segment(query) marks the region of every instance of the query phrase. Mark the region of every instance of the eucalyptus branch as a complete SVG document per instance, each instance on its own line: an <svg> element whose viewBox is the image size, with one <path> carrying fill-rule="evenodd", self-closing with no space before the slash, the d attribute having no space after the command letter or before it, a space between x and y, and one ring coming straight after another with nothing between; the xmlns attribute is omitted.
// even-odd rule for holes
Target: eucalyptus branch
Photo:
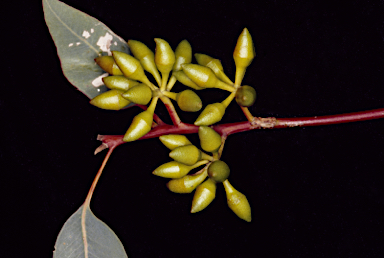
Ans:
<svg viewBox="0 0 384 258"><path fill-rule="evenodd" d="M235 189L229 182L230 169L224 161L220 160L226 139L231 134L258 129L272 129L337 124L384 118L384 108L366 111L334 115L294 118L254 117L248 109L255 102L256 92L253 87L241 84L246 70L256 55L252 38L247 28L244 28L238 39L233 55L236 71L234 83L226 76L220 61L207 55L196 53L195 58L198 64L192 64L192 48L187 40L182 40L174 51L166 40L155 38L156 49L154 54L144 43L134 40L112 40L116 35L102 23L67 6L59 1L43 0L47 23L57 45L60 58L67 60L69 55L76 53L76 62L87 67L95 67L94 61L102 70L87 69L84 78L93 78L85 82L77 78L68 78L74 85L91 99L90 104L106 110L121 110L132 103L144 110L133 118L132 122L124 135L100 135L96 138L103 143L95 150L96 154L108 148L106 156L91 186L79 217L77 212L69 219L58 238L56 246L62 249L63 256L68 257L68 239L82 239L81 245L77 243L72 245L73 250L79 250L79 246L84 246L83 252L86 258L95 250L102 256L118 253L125 254L123 247L113 232L90 212L89 205L96 185L109 158L116 147L128 142L153 138L159 138L165 146L171 150L169 154L173 161L164 163L153 171L154 175L172 179L166 184L170 191L177 193L190 193L195 190L190 213L195 213L204 209L214 200L217 186L221 182L225 190L228 207L241 219L251 222L251 208L245 195ZM183 123L178 115L170 98L176 101L180 110L187 112L198 112L202 107L202 101L196 93L189 89L177 93L169 91L177 81L197 91L207 88L216 88L232 92L224 101L208 104L202 111L194 124ZM239 105L248 121L217 125L222 119L229 104L234 98ZM165 123L154 113L159 97L164 104L172 121L172 125ZM79 28L77 19L67 19L68 15L82 18L85 24L98 24L90 32ZM106 253L107 246L100 244L91 246L87 241L97 239L101 242L104 237L114 243ZM201 150L190 142L184 134L199 134ZM87 51L78 57L78 52L72 52L74 45L67 42L75 42ZM72 232L72 228L80 219L82 231ZM145 72L152 74L159 87L150 82ZM70 28L72 40L61 37ZM202 165L206 165L196 174L188 174ZM100 42L104 40L108 41L101 47ZM73 66L63 66L63 71L68 68ZM62 25L62 31L56 32Z"/></svg>
<svg viewBox="0 0 384 258"><path fill-rule="evenodd" d="M289 128L293 127L314 126L337 124L370 120L384 118L384 108L378 109L333 115L295 118L280 118L270 117L266 118L254 117L252 122L247 121L243 122L229 123L211 126L219 134L226 137L232 134L256 129ZM139 139L140 140L159 137L168 134L192 134L198 132L198 126L181 122L180 125L171 125L163 123L150 131L150 132ZM103 144L109 147L116 145L117 146L126 143L122 140L124 135L99 135L97 140L101 140Z"/></svg>

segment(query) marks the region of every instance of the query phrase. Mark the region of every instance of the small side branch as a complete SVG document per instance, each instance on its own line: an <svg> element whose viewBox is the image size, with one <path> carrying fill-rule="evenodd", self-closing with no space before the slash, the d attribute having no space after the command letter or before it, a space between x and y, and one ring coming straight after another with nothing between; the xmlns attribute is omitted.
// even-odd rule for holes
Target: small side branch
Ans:
<svg viewBox="0 0 384 258"><path fill-rule="evenodd" d="M165 105L170 116L174 125L178 125L182 122L181 121L171 101L168 97L163 96L159 98L161 99L161 100L164 104Z"/></svg>
<svg viewBox="0 0 384 258"><path fill-rule="evenodd" d="M218 151L218 156L219 160L221 158L224 147L224 146L227 136L228 135L225 134L221 135L221 143L220 147Z"/></svg>
<svg viewBox="0 0 384 258"><path fill-rule="evenodd" d="M240 107L242 110L244 114L249 122L252 122L254 117L253 116L250 112L248 108L246 107L240 106Z"/></svg>

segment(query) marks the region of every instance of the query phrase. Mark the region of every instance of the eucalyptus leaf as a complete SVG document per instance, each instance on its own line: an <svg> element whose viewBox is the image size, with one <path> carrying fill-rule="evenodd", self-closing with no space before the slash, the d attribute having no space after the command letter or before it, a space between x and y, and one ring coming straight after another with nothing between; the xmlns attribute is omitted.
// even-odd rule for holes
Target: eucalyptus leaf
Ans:
<svg viewBox="0 0 384 258"><path fill-rule="evenodd" d="M94 61L97 56L104 55L111 55L111 51L115 50L127 53L129 53L129 49L127 43L113 32L105 25L96 19L57 0L43 0L43 7L45 19L47 26L56 46L64 75L75 87L91 99L107 90L106 86L102 83L102 77L109 75L103 71Z"/></svg>
<svg viewBox="0 0 384 258"><path fill-rule="evenodd" d="M111 258L126 258L128 257L121 242L113 231L103 222L94 215L88 206L82 205L65 223L58 236L55 247L53 258L102 258L106 257Z"/></svg>

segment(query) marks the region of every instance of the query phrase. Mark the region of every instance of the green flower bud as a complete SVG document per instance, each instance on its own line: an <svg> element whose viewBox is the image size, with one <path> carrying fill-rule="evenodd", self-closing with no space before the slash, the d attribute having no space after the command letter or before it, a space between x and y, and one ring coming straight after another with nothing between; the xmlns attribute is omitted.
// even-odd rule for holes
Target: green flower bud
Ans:
<svg viewBox="0 0 384 258"><path fill-rule="evenodd" d="M186 86L187 86L196 90L201 90L205 88L200 87L196 84L182 71L179 71L175 72L175 70L172 74L177 80Z"/></svg>
<svg viewBox="0 0 384 258"><path fill-rule="evenodd" d="M102 79L105 85L110 89L116 89L124 91L124 92L133 87L139 84L139 82L131 80L122 75L118 75L114 76L110 76L104 77Z"/></svg>
<svg viewBox="0 0 384 258"><path fill-rule="evenodd" d="M202 107L202 102L199 96L194 92L190 90L184 90L176 95L176 100L181 110L188 112L195 112L199 111Z"/></svg>
<svg viewBox="0 0 384 258"><path fill-rule="evenodd" d="M157 67L160 72L165 74L170 72L172 69L175 62L175 54L167 41L164 40L159 38L155 38L156 45L155 58L155 62Z"/></svg>
<svg viewBox="0 0 384 258"><path fill-rule="evenodd" d="M114 89L103 93L93 98L89 103L97 107L108 110L119 110L126 106L131 102L125 99L121 96L123 92L123 91L118 90Z"/></svg>
<svg viewBox="0 0 384 258"><path fill-rule="evenodd" d="M175 193L191 193L196 187L202 183L207 176L207 170L205 169L202 173L195 175L187 175L183 177L178 179L174 179L170 180L167 184L167 186L169 190Z"/></svg>
<svg viewBox="0 0 384 258"><path fill-rule="evenodd" d="M233 83L225 74L223 71L223 67L220 60L219 59L215 59L207 55L203 54L196 53L195 56L196 59L198 63L199 64L203 66L209 67L219 79L228 84L232 85Z"/></svg>
<svg viewBox="0 0 384 258"><path fill-rule="evenodd" d="M195 53L194 55L198 64L204 66L208 67L208 65L211 62L215 60L215 59L209 56L204 54L199 53ZM223 68L221 64L220 60L216 59L216 60L220 61L215 65L215 69L213 69L210 67L212 70L213 71L215 71L217 67L217 70L223 70Z"/></svg>
<svg viewBox="0 0 384 258"><path fill-rule="evenodd" d="M115 61L124 75L125 76L131 79L140 81L148 85L152 85L148 79L144 73L144 71L140 63L140 61L133 57L123 52L116 51L112 51L113 56L115 60Z"/></svg>
<svg viewBox="0 0 384 258"><path fill-rule="evenodd" d="M223 183L226 193L228 206L238 217L248 222L251 222L251 209L248 201L245 195L236 190L229 182L230 181L226 180Z"/></svg>
<svg viewBox="0 0 384 258"><path fill-rule="evenodd" d="M225 109L226 109L225 105L221 103L214 103L206 106L206 107L201 113L196 120L194 124L198 126L206 126L211 125L221 120L225 113Z"/></svg>
<svg viewBox="0 0 384 258"><path fill-rule="evenodd" d="M161 78L159 73L158 72L155 62L154 54L146 45L139 41L134 40L130 40L129 39L128 44L133 55L138 59L145 70L152 74L159 85L161 84Z"/></svg>
<svg viewBox="0 0 384 258"><path fill-rule="evenodd" d="M151 129L152 124L153 120L153 113L147 110L142 112L135 116L123 139L123 141L128 142L134 141L140 138L149 132Z"/></svg>
<svg viewBox="0 0 384 258"><path fill-rule="evenodd" d="M214 200L216 192L216 183L212 180L208 178L205 182L198 186L195 192L192 203L191 213L195 213L200 211L207 207L210 203Z"/></svg>
<svg viewBox="0 0 384 258"><path fill-rule="evenodd" d="M188 174L190 170L191 170L195 167L189 166L175 161L171 161L160 166L153 171L154 175L166 178L180 178Z"/></svg>
<svg viewBox="0 0 384 258"><path fill-rule="evenodd" d="M210 164L210 165L208 169L208 176L216 182L224 182L228 177L230 173L230 170L227 164L224 162L220 160L217 160Z"/></svg>
<svg viewBox="0 0 384 258"><path fill-rule="evenodd" d="M216 131L209 127L205 126L200 126L198 132L199 137L200 141L200 145L203 150L209 152L216 152L219 148L221 144L221 137Z"/></svg>
<svg viewBox="0 0 384 258"><path fill-rule="evenodd" d="M151 99L152 97L152 91L147 85L143 84L140 84L136 86L129 89L129 90L122 94L123 97L128 100L134 103L143 105L147 105Z"/></svg>
<svg viewBox="0 0 384 258"><path fill-rule="evenodd" d="M236 96L236 102L241 106L247 107L252 106L256 99L256 92L254 88L250 86L244 85L246 86L241 86L241 87L237 89Z"/></svg>
<svg viewBox="0 0 384 258"><path fill-rule="evenodd" d="M253 43L252 38L247 28L244 28L244 29L238 39L237 44L234 51L233 56L236 66L236 75L235 84L239 86L240 86L242 80L244 76L246 68L247 68L254 58L255 56L255 51Z"/></svg>
<svg viewBox="0 0 384 258"><path fill-rule="evenodd" d="M114 58L111 56L100 56L94 59L94 61L105 71L110 74L115 75L121 75L123 74L115 62Z"/></svg>
<svg viewBox="0 0 384 258"><path fill-rule="evenodd" d="M201 152L196 146L192 145L188 145L184 146L181 146L176 148L169 153L169 156L176 161L177 161L186 165L192 165L194 164L201 159Z"/></svg>
<svg viewBox="0 0 384 258"><path fill-rule="evenodd" d="M160 141L168 148L171 150L172 150L178 147L192 144L187 138L186 136L182 135L169 134L167 135L163 135L159 137Z"/></svg>
<svg viewBox="0 0 384 258"><path fill-rule="evenodd" d="M182 69L181 65L187 63L191 63L192 59L192 49L190 43L186 40L182 40L184 41L181 41L175 50L175 57L176 59L173 67L173 71L179 71Z"/></svg>
<svg viewBox="0 0 384 258"><path fill-rule="evenodd" d="M234 89L232 86L225 83L219 80L218 79L210 68L195 64L184 64L182 65L184 73L196 84L200 87L205 88L218 88L232 92Z"/></svg>

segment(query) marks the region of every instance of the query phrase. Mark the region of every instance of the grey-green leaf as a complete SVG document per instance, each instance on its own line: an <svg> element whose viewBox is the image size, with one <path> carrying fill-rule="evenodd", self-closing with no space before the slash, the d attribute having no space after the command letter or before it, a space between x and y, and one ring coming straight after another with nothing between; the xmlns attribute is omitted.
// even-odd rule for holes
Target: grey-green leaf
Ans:
<svg viewBox="0 0 384 258"><path fill-rule="evenodd" d="M121 242L112 230L103 222L94 215L88 205L84 210L84 204L66 221L58 236L55 247L53 258L102 258L106 257L111 258L126 258L128 257ZM82 216L84 217L84 221L82 221Z"/></svg>
<svg viewBox="0 0 384 258"><path fill-rule="evenodd" d="M111 55L111 51L115 50L127 53L129 53L129 49L127 44L122 38L118 36L102 23L96 19L57 0L43 0L43 5L45 20L55 44L64 74L69 81L79 90L91 99L107 90L101 79L107 75L93 60L100 55Z"/></svg>

